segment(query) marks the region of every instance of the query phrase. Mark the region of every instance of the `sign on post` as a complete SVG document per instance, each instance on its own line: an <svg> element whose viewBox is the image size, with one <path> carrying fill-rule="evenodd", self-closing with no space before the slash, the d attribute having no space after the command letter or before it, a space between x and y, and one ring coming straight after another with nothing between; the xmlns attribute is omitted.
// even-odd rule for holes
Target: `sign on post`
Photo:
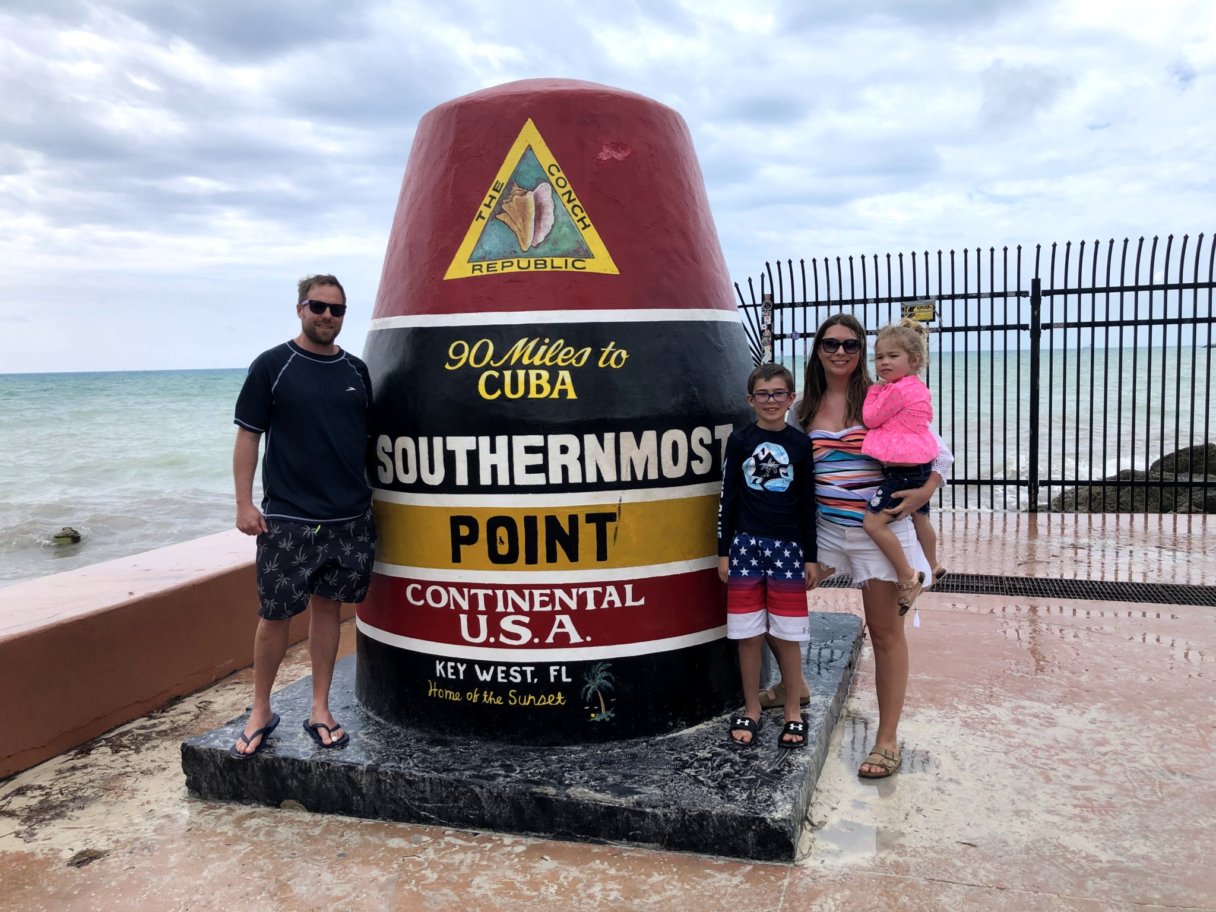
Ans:
<svg viewBox="0 0 1216 912"><path fill-rule="evenodd" d="M902 305L902 317L926 323L936 321L936 299L929 298L906 303Z"/></svg>
<svg viewBox="0 0 1216 912"><path fill-rule="evenodd" d="M762 295L761 316L761 338L762 348L761 363L769 363L774 360L773 353L773 301L771 292Z"/></svg>

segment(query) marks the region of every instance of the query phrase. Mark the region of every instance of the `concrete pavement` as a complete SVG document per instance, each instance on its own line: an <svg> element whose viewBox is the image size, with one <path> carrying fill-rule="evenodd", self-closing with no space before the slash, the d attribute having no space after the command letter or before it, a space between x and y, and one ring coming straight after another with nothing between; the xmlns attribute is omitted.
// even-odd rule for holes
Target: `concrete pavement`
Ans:
<svg viewBox="0 0 1216 912"><path fill-rule="evenodd" d="M1210 846L1216 811L1216 771L1212 767L1216 612L1212 607L928 593L921 599L921 628L909 630L913 671L901 730L905 767L890 780L870 784L854 776L876 726L872 657L867 645L812 806L800 861L792 865L753 864L719 858L314 815L297 808L272 809L198 801L186 795L178 751L181 740L240 714L249 699L249 669L0 784L0 910L202 909L207 908L477 910L609 909L786 910L1216 910L1216 871ZM939 515L943 560L954 572L1216 585L1210 517L1075 517L969 513ZM855 592L828 589L811 595L817 610L859 610ZM306 651L293 648L283 682L308 674ZM342 651L353 648L353 627L346 625Z"/></svg>

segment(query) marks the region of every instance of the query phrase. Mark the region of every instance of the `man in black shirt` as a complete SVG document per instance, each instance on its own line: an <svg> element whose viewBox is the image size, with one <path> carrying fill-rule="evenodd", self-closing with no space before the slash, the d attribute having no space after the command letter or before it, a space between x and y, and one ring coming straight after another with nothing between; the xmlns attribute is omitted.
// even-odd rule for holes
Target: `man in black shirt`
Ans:
<svg viewBox="0 0 1216 912"><path fill-rule="evenodd" d="M260 606L254 645L254 700L244 732L230 749L232 757L244 760L260 751L280 721L270 706L271 691L288 644L290 618L309 607L313 695L311 714L302 724L320 748L344 747L350 738L330 712L328 702L339 640L342 602L360 603L367 593L377 540L371 510L371 490L364 470L372 392L367 365L333 343L341 329L346 309L345 291L333 275L308 276L299 283L296 309L302 329L295 339L265 352L253 361L237 402L234 422L238 425L233 461L239 530L258 537L256 567ZM260 510L252 501L252 486L262 435L267 439L262 462L263 501Z"/></svg>

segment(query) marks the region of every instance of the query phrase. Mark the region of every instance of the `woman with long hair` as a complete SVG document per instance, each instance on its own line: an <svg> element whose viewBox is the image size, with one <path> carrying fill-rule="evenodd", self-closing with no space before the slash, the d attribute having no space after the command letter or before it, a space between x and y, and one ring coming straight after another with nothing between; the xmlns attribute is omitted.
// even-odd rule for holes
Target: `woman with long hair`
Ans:
<svg viewBox="0 0 1216 912"><path fill-rule="evenodd" d="M879 719L874 747L857 772L863 778L884 778L897 771L902 761L897 732L908 682L908 649L897 591L898 573L862 527L868 503L883 481L883 465L861 452L867 431L862 419L863 404L872 381L866 364L866 330L854 316L841 313L828 318L818 328L806 366L802 396L794 411L794 422L811 437L815 464L819 561L824 568L821 580L835 572L847 573L861 589L865 620L873 646ZM897 536L912 566L930 580L932 571L918 543L910 517L941 485L954 457L943 447L926 484L919 488L897 494L900 503L886 511L892 518L889 529Z"/></svg>

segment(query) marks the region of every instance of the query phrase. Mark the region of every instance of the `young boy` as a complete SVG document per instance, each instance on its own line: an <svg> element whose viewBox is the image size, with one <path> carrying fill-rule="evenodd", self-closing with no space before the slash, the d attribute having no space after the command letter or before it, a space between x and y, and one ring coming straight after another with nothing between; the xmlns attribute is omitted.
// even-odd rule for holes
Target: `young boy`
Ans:
<svg viewBox="0 0 1216 912"><path fill-rule="evenodd" d="M809 641L809 621L806 591L817 583L813 458L809 437L786 423L786 412L793 398L794 378L786 368L770 363L759 366L748 378L748 401L757 416L756 422L735 430L727 440L718 523L719 576L727 586L727 638L738 640L740 670L745 701L744 713L731 719L729 738L733 746L755 745L760 721L759 682L762 639L767 635L778 662L785 694L784 726L777 742L783 748L803 748L806 743L806 724L802 721L799 698L802 680L800 643Z"/></svg>

